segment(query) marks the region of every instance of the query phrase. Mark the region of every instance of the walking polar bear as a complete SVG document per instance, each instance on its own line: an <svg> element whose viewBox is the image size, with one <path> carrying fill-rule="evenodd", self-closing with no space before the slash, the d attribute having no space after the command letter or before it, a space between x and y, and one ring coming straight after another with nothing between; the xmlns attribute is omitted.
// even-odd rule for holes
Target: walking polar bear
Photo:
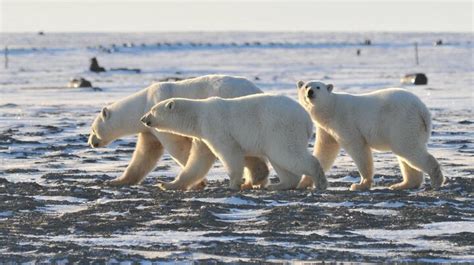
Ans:
<svg viewBox="0 0 474 265"><path fill-rule="evenodd" d="M230 179L230 188L236 190L240 189L245 156L254 156L268 159L277 173L280 180L279 184L272 184L267 187L272 190L278 190L293 189L297 187L303 174L311 176L318 189L325 190L328 183L317 159L308 152L307 148L309 139L312 135L312 121L308 114L298 103L284 96L268 95L259 94L232 99L213 98L198 100L182 99L178 98L165 100L157 104L140 120L146 125L156 128L160 131L174 133L203 140L221 161L228 172Z"/></svg>
<svg viewBox="0 0 474 265"><path fill-rule="evenodd" d="M164 82L156 83L140 91L114 103L104 108L92 124L91 132L88 142L92 147L102 147L123 136L138 134L138 140L130 163L123 174L109 183L113 185L131 185L140 183L147 174L155 168L156 164L166 149L172 157L184 168L173 182L161 184L161 188L187 190L202 181L216 159L205 143L199 140L170 133L160 132L145 126L140 122L140 118L157 103L172 97L193 98L197 99L217 96L225 98L236 97L263 92L246 78L221 75L209 75L176 82ZM254 157L247 157L245 161L247 186L256 185L266 186L269 171L265 160Z"/></svg>
<svg viewBox="0 0 474 265"><path fill-rule="evenodd" d="M325 172L330 169L341 147L345 149L357 165L361 178L360 183L351 185L351 190L369 190L373 181L373 172L372 149L384 151L392 150L398 158L404 181L389 187L395 190L419 188L423 181L423 171L430 176L432 188L439 188L445 180L438 162L427 150L427 143L431 134L431 116L427 108L418 97L403 89L391 88L360 95L354 95L343 93L332 93L333 85L315 81L305 82L300 80L297 84L299 101L310 114L317 126L317 137L314 149L314 154L319 160ZM302 182L309 182L309 178L304 178Z"/></svg>

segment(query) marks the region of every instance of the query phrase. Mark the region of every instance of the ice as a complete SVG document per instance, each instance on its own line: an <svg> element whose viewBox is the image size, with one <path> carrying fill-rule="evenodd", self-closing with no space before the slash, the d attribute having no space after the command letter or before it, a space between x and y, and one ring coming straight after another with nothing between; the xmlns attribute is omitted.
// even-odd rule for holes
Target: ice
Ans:
<svg viewBox="0 0 474 265"><path fill-rule="evenodd" d="M425 236L436 236L454 234L465 232L470 232L474 231L474 222L470 221L460 221L456 222L442 222L426 224L418 229L395 230L377 229L356 230L355 233L374 239L402 243L410 244L422 249L442 250L450 247L450 243L442 241L431 241L421 238ZM474 254L468 258L474 258ZM467 251L470 248L466 247Z"/></svg>
<svg viewBox="0 0 474 265"><path fill-rule="evenodd" d="M5 218L9 217L13 215L13 212L11 211L4 211L0 212L0 218Z"/></svg>
<svg viewBox="0 0 474 265"><path fill-rule="evenodd" d="M75 197L67 196L45 196L37 195L32 197L35 198L33 199L44 201L62 201L74 203L81 203L88 202L86 201L88 200Z"/></svg>
<svg viewBox="0 0 474 265"><path fill-rule="evenodd" d="M234 223L239 222L259 222L261 223L265 219L261 216L267 212L269 211L265 210L245 209L247 210L230 208L228 213L218 213L212 212L213 215L217 217L219 221L226 222Z"/></svg>
<svg viewBox="0 0 474 265"><path fill-rule="evenodd" d="M95 203L100 204L116 203L119 202L128 202L145 201L152 201L151 199L133 198L119 199L115 199L101 198L97 200L96 199Z"/></svg>
<svg viewBox="0 0 474 265"><path fill-rule="evenodd" d="M406 204L402 202L381 202L374 205L375 207L386 208L400 208L404 206Z"/></svg>
<svg viewBox="0 0 474 265"><path fill-rule="evenodd" d="M70 205L63 204L59 205L53 204L48 204L43 207L39 207L38 210L41 212L43 212L51 214L59 214L74 213L82 211L88 209L88 206L83 204L83 205Z"/></svg>
<svg viewBox="0 0 474 265"><path fill-rule="evenodd" d="M204 198L206 199L200 198L196 198L186 199L186 201L198 201L208 203L228 204L231 205L246 205L255 206L256 204L255 202L248 200L243 199L238 197L232 196L233 197L223 198Z"/></svg>
<svg viewBox="0 0 474 265"><path fill-rule="evenodd" d="M98 237L92 238L86 237L66 236L56 236L44 238L45 239L52 242L58 241L59 242L73 242L85 246L114 246L118 247L135 246L144 246L142 247L150 246L154 244L174 244L178 245L184 243L200 242L219 241L226 241L240 238L238 237L221 237L207 236L207 235L218 231L205 231L207 232L199 231L135 231L128 233L118 234L111 237Z"/></svg>
<svg viewBox="0 0 474 265"><path fill-rule="evenodd" d="M390 216L397 215L399 211L387 209L369 209L356 208L350 210L353 211L365 213L373 215L388 216Z"/></svg>
<svg viewBox="0 0 474 265"><path fill-rule="evenodd" d="M339 178L330 178L329 181L332 182L343 182L354 183L358 183L360 181L360 177L356 177L347 175L348 176L346 176Z"/></svg>

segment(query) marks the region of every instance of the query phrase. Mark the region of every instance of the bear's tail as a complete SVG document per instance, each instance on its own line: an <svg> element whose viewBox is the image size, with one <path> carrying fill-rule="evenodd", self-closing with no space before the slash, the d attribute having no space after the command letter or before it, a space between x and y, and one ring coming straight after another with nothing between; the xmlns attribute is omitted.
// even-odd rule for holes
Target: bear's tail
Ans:
<svg viewBox="0 0 474 265"><path fill-rule="evenodd" d="M431 115L431 114L426 106L423 106L420 111L419 113L424 126L424 127L426 134L427 132L428 140L431 135L432 128Z"/></svg>

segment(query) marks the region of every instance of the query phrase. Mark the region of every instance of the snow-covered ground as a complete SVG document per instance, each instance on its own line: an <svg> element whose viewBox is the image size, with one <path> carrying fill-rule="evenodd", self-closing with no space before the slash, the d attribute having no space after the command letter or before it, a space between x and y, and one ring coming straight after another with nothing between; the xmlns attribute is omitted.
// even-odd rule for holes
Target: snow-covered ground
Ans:
<svg viewBox="0 0 474 265"><path fill-rule="evenodd" d="M473 174L474 170L474 83L473 34L421 33L177 33L47 34L43 36L32 34L0 34L0 52L8 45L8 68L0 71L0 260L86 260L90 259L105 260L111 255L118 260L153 260L168 261L193 259L227 261L265 259L274 260L403 261L413 260L435 262L463 261L474 262ZM167 77L188 77L215 73L246 76L267 92L283 94L296 99L295 81L317 79L336 85L336 90L357 93L388 87L401 86L399 80L405 73L422 72L428 76L428 86L404 86L419 96L432 111L434 128L429 148L442 164L444 173L451 180L443 190L436 192L424 189L407 192L390 192L383 187L401 180L396 158L390 153L375 153L376 186L372 192L352 193L347 190L351 183L359 180L355 165L343 151L328 175L332 185L327 193L315 194L306 191L275 193L263 191L230 192L225 189L227 176L219 162L209 173L210 186L204 191L183 193L163 192L152 186L158 179L170 180L181 170L166 154L156 169L141 186L126 188L108 188L102 182L120 175L130 159L135 137L129 137L116 141L107 148L89 149L86 143L90 124L103 106ZM141 68L141 73L113 71L97 74L88 71L88 60L95 56L105 68ZM84 77L103 90L65 88L72 77ZM419 65L415 64L414 42L418 43ZM438 39L443 39L443 46L432 45ZM373 45L362 45L369 38Z"/></svg>

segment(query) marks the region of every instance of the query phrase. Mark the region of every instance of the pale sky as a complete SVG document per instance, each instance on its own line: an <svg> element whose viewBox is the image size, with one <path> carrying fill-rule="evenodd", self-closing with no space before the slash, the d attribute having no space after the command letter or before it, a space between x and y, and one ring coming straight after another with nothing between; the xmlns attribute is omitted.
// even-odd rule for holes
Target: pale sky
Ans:
<svg viewBox="0 0 474 265"><path fill-rule="evenodd" d="M355 0L335 1L312 1L308 0L290 1L278 1L262 0L258 1L240 0L205 1L199 0L158 1L144 0L74 0L70 1L50 0L0 0L0 32L34 32L42 30L48 32L101 32L200 31L419 31L442 32L473 32L473 1L432 1L424 0L404 1L382 0L359 1Z"/></svg>

